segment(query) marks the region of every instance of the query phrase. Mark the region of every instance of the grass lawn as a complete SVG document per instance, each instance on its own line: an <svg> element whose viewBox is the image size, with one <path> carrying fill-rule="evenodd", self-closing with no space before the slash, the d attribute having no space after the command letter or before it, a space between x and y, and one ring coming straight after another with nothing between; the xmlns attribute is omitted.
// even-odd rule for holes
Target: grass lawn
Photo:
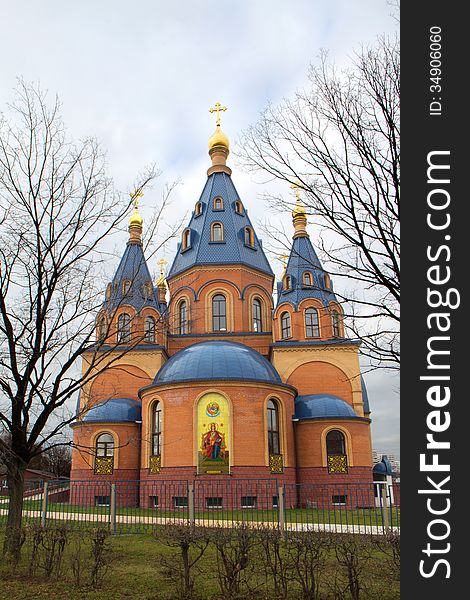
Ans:
<svg viewBox="0 0 470 600"><path fill-rule="evenodd" d="M19 566L13 570L0 559L0 598L11 600L173 600L179 598L177 573L180 560L178 549L169 547L151 535L117 535L109 538L109 550L110 566L99 589L93 589L86 580L92 563L83 558L83 573L81 586L75 583L71 565L73 557L77 555L76 539L68 544L62 562L61 575L47 578L40 567L34 577L28 576L28 565L31 558L31 543L28 538L23 548L22 560ZM363 599L397 600L399 596L398 580L392 578L384 579L384 553L374 546L366 551L363 579L364 588L367 592ZM238 598L251 599L274 599L272 584L262 558L263 554L260 545L250 551L250 561L242 576L248 580L242 588L243 592ZM215 547L211 544L197 566L194 598L203 598L207 600L231 600L219 592L217 576L217 560ZM322 600L350 597L335 595L332 582L336 579L345 587L346 574L338 564L333 550L329 550L321 570L322 588ZM91 541L84 534L74 533L74 537L81 535L81 556L88 556ZM289 598L296 599L301 597L299 584L292 581L289 587ZM0 531L0 544L3 540L3 532Z"/></svg>

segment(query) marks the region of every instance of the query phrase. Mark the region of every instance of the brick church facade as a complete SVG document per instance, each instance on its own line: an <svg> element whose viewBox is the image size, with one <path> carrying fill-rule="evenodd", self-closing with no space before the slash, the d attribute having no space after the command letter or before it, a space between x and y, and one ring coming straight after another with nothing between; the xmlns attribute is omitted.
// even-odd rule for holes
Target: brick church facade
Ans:
<svg viewBox="0 0 470 600"><path fill-rule="evenodd" d="M128 243L113 279L108 285L102 307L96 319L97 350L112 364L83 387L73 428L74 440L71 481L153 481L274 479L283 484L372 482L372 459L369 404L359 365L359 341L345 338L342 308L334 293L332 281L318 259L308 233L306 212L298 198L293 214L293 238L289 256L273 302L275 277L226 165L230 145L218 122L209 144L210 165L204 187L179 244L169 272L153 284L142 246L143 220L136 207L130 219Z"/></svg>

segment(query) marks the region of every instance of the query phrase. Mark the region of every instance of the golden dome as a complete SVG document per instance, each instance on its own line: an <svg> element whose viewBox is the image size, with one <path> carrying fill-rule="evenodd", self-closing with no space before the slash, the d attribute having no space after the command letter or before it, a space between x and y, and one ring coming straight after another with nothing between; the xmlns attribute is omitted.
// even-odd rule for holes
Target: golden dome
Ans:
<svg viewBox="0 0 470 600"><path fill-rule="evenodd" d="M134 211L129 220L129 226L137 226L142 227L143 223L143 218L138 211L138 209L134 207Z"/></svg>
<svg viewBox="0 0 470 600"><path fill-rule="evenodd" d="M223 146L228 152L229 148L229 139L222 131L219 124L218 124L214 133L209 139L208 144L209 150L211 150L217 146Z"/></svg>
<svg viewBox="0 0 470 600"><path fill-rule="evenodd" d="M292 216L294 220L301 219L306 219L306 210L298 197L297 199L296 205L294 208L292 212Z"/></svg>

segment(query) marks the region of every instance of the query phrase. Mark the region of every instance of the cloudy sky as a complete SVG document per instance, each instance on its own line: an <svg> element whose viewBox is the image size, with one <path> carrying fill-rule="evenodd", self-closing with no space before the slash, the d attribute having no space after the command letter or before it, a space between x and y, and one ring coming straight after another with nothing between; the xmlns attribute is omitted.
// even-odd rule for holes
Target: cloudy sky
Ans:
<svg viewBox="0 0 470 600"><path fill-rule="evenodd" d="M172 3L162 0L82 0L74 2L61 0L0 0L3 27L0 39L0 54L3 58L0 73L0 111L12 98L17 76L38 83L52 95L58 94L63 105L62 114L71 134L77 138L95 136L107 152L109 171L119 189L128 191L144 166L155 163L162 174L152 190L143 197L143 216L160 197L165 184L180 180L173 196L171 219L179 220L193 207L203 187L209 162L207 142L216 122L207 109L219 101L229 108L222 121L224 131L234 142L240 132L255 122L268 102L277 103L305 85L308 66L317 60L320 50L325 49L338 65L344 65L361 45L373 44L377 35L394 31L398 27L388 0L243 0L228 2L213 0L182 0ZM366 375L373 414L373 446L379 450L399 453L399 419L398 378L375 372ZM267 211L262 195L275 189L276 183L264 183L237 167L236 158L229 157L235 185L255 225L263 221ZM289 229L290 214L278 215ZM168 246L165 258L170 261L174 247ZM274 270L280 276L281 266L272 261ZM315 231L310 226L311 238L315 243Z"/></svg>

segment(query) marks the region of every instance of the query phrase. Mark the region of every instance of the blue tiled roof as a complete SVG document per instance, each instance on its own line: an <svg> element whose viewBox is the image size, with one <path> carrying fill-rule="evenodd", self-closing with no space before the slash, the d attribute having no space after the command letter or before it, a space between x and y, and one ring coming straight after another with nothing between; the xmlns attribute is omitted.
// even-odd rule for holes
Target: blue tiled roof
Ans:
<svg viewBox="0 0 470 600"><path fill-rule="evenodd" d="M362 394L364 413L370 413L370 407L367 389L365 381L362 375L361 376L361 384Z"/></svg>
<svg viewBox="0 0 470 600"><path fill-rule="evenodd" d="M373 466L373 473L376 474L388 475L392 475L393 469L391 464L386 455L382 455L382 461Z"/></svg>
<svg viewBox="0 0 470 600"><path fill-rule="evenodd" d="M333 395L321 394L315 395L304 395L298 396L295 400L295 418L302 420L306 419L331 418L358 418L352 406L342 399Z"/></svg>
<svg viewBox="0 0 470 600"><path fill-rule="evenodd" d="M244 206L242 214L238 214L235 209L235 201L241 201L230 176L222 172L216 172L209 176L199 200L202 205L202 212L199 216L194 212L188 226L190 230L190 248L183 250L180 243L175 258L168 274L168 279L195 265L243 264L273 276L273 273L257 237L254 232L254 247L245 246L244 228L249 227L254 230ZM224 230L224 243L210 242L211 224L216 221L222 223ZM222 197L224 204L224 210L214 210L214 201L215 197Z"/></svg>
<svg viewBox="0 0 470 600"><path fill-rule="evenodd" d="M141 403L135 400L126 398L109 399L93 407L87 412L83 418L84 422L141 422Z"/></svg>
<svg viewBox="0 0 470 600"><path fill-rule="evenodd" d="M159 385L186 381L209 380L230 380L253 381L282 384L282 380L273 366L266 358L256 351L242 344L234 342L213 340L192 345L180 351L169 359L158 372L153 385Z"/></svg>
<svg viewBox="0 0 470 600"><path fill-rule="evenodd" d="M332 301L337 301L336 297L332 289L326 289L324 283L324 271L309 238L302 236L294 239L285 274L290 276L291 280L291 288L288 290L278 290L277 306L286 301L289 302L297 309L299 303L306 298L315 298L320 300L325 307ZM307 287L303 286L303 273L307 271L313 275L313 283L312 287Z"/></svg>
<svg viewBox="0 0 470 600"><path fill-rule="evenodd" d="M103 308L110 310L124 304L131 305L138 311L147 305L155 308L162 314L167 306L158 302L157 290L153 287L152 280L143 251L141 243L128 242L127 246L112 281L112 290L110 299L104 302ZM131 284L129 290L125 296L123 294L123 284L124 280L128 280ZM145 284L150 284L151 288L151 293L148 298L144 291Z"/></svg>

